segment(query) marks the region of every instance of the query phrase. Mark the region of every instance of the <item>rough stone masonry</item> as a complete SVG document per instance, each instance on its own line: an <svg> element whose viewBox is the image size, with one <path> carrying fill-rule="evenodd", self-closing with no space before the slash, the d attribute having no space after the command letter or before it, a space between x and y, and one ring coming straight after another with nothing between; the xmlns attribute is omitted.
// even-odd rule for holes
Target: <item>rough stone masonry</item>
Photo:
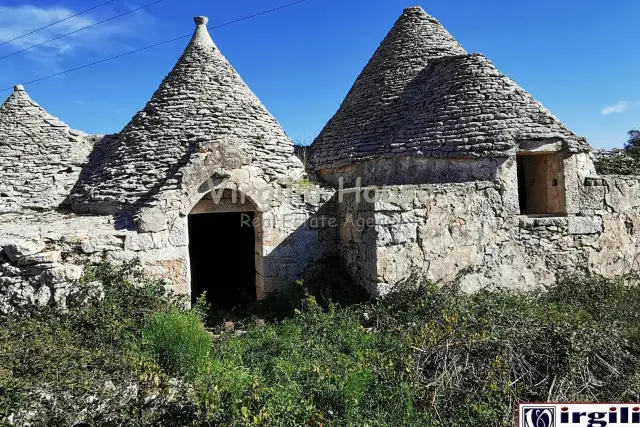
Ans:
<svg viewBox="0 0 640 427"><path fill-rule="evenodd" d="M0 108L0 313L8 313L50 304L63 309L101 297L101 284L81 281L85 263L139 261L148 272L164 280L170 290L191 294L195 258L190 240L189 216L251 212L256 224L250 254L257 299L338 258L353 279L374 294L383 294L407 280L458 281L469 291L492 286L533 287L551 283L566 275L584 274L619 275L634 269L637 259L640 195L640 177L597 176L588 142L575 134L481 54L470 54L433 18L417 7L405 10L357 79L338 111L306 152L310 163L304 166L295 154L293 142L216 47L206 28L207 18L195 17L196 30L184 53L145 106L118 135L90 135L72 130L33 101L19 85ZM210 277L212 297L225 283L214 274ZM213 237L210 248L226 243Z"/></svg>

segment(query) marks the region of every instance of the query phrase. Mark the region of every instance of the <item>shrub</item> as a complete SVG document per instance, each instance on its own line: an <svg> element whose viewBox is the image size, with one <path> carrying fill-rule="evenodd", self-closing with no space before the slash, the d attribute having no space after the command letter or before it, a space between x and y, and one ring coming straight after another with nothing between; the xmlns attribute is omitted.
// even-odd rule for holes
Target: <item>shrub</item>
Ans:
<svg viewBox="0 0 640 427"><path fill-rule="evenodd" d="M506 290L484 291L467 296L454 287L437 288L429 286L400 292L376 306L374 321L388 330L396 330L414 349L416 374L412 380L415 392L420 396L416 404L429 414L439 416L428 425L464 426L469 425L511 425L519 401L629 401L638 399L638 352L640 344L636 337L637 320L626 312L637 300L638 290L620 281L589 279L562 282L546 293L539 291L527 293Z"/></svg>
<svg viewBox="0 0 640 427"><path fill-rule="evenodd" d="M340 425L361 425L367 421L378 422L378 425L392 425L406 417L404 406L394 401L394 397L403 396L410 366L406 347L393 336L367 331L360 322L360 310L337 310L330 306L324 311L309 298L294 317L275 324L251 327L244 334L224 333L214 343L214 369L206 376L201 377L198 387L198 400L205 403L201 408L202 419L215 425L251 425L263 423L280 426L317 425L324 423Z"/></svg>
<svg viewBox="0 0 640 427"><path fill-rule="evenodd" d="M102 264L94 266L87 266L83 282L99 281L104 287L104 299L99 303L72 311L59 317L70 323L70 327L82 336L85 344L101 345L107 343L115 344L132 342L139 343L140 332L149 317L158 312L178 304L184 304L180 298L167 293L161 280L152 279L143 272L138 263L134 262L118 266L107 264Z"/></svg>
<svg viewBox="0 0 640 427"><path fill-rule="evenodd" d="M232 321L242 327L245 323L250 325L257 319L275 322L292 317L301 306L309 302L312 296L315 304L326 309L331 305L338 307L345 307L370 301L371 297L363 288L353 286L347 274L339 265L339 260L333 259L327 261L313 274L308 275L304 281L293 282L275 292L269 293L264 300L229 310L207 311L206 323L213 326L222 324L227 321ZM204 303L200 303L201 308Z"/></svg>
<svg viewBox="0 0 640 427"><path fill-rule="evenodd" d="M188 378L192 378L209 370L210 366L212 346L212 338L205 329L199 314L193 311L185 311L176 307L159 313L153 316L143 330L143 342L151 351L165 370L172 375L176 375Z"/></svg>
<svg viewBox="0 0 640 427"><path fill-rule="evenodd" d="M455 286L438 287L430 284L400 288L383 299L370 301L345 285L309 286L299 282L283 301L271 296L266 303L208 317L234 321L236 328L210 325L215 333L208 333L203 324L204 307L188 310L173 298L165 296L162 284L145 278L135 267L98 266L86 280L101 280L105 285L105 302L68 314L43 313L33 318L0 319L0 424L11 419L35 425L73 425L80 421L95 425L274 426L511 426L520 401L636 401L640 393L640 287L626 280L583 279L563 281L544 291L485 290L469 296Z"/></svg>
<svg viewBox="0 0 640 427"><path fill-rule="evenodd" d="M188 403L178 399L166 400L168 392L180 389L180 384L171 385L170 380L153 357L142 349L142 327L152 315L174 306L174 299L166 295L161 282L147 278L135 263L118 267L106 265L89 266L83 281L100 281L104 288L104 300L94 305L66 313L45 310L27 318L0 318L0 425L8 424L11 419L15 425L34 425L71 426L82 421L97 425L150 425L166 418L171 419L183 412Z"/></svg>
<svg viewBox="0 0 640 427"><path fill-rule="evenodd" d="M628 132L628 140L624 145L624 149L602 150L595 151L595 164L597 172L604 175L610 174L623 175L640 175L640 130L634 129Z"/></svg>

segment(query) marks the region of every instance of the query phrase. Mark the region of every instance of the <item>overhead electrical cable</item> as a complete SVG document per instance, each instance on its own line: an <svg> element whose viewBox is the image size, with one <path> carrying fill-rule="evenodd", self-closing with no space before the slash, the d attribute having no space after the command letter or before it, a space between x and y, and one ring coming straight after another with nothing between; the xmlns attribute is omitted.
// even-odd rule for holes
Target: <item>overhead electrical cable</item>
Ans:
<svg viewBox="0 0 640 427"><path fill-rule="evenodd" d="M106 19L70 32L48 40L41 43L36 44L24 49L11 53L11 54L0 57L0 60L5 59L18 54L28 51L37 47L42 46L51 42L80 32L97 26L116 19L162 2L166 0L158 0L156 1L115 16Z"/></svg>
<svg viewBox="0 0 640 427"><path fill-rule="evenodd" d="M162 45L166 44L189 37L192 37L193 33L190 33L185 35L180 36L151 45L147 46L131 51L80 66L33 80L23 83L26 85L38 82L92 66L139 52ZM309 0L301 0L268 10L214 26L209 28L211 30L220 28L244 21L280 10L308 1ZM13 85L11 87L0 89L0 92L8 91L13 89Z"/></svg>
<svg viewBox="0 0 640 427"><path fill-rule="evenodd" d="M90 8L64 18L41 27L33 30L29 32L5 41L0 42L0 46L7 44L25 37L35 33L63 22L86 13L113 2L117 0L110 0L103 3L97 5Z"/></svg>

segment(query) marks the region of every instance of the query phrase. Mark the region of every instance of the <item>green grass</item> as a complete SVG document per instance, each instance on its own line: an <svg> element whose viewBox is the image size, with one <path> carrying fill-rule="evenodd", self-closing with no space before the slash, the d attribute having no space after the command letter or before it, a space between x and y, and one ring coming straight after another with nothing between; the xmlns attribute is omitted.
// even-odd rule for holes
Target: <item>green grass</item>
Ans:
<svg viewBox="0 0 640 427"><path fill-rule="evenodd" d="M162 284L146 278L133 265L122 268L100 266L92 270L86 280L101 280L106 290L103 303L70 314L41 313L30 318L0 319L0 425L49 425L72 426L81 421L93 425L268 426L512 426L519 401L637 401L640 395L640 289L627 280L586 279L562 282L543 292L485 291L466 296L453 286L440 288L431 285L402 289L382 300L371 301L333 274L331 280L292 286L292 291L230 313L208 313L201 303L194 310L181 309L181 301L163 296Z"/></svg>
<svg viewBox="0 0 640 427"><path fill-rule="evenodd" d="M212 362L212 338L206 330L199 313L191 311L185 311L175 307L159 313L152 317L144 328L142 334L144 346L152 353L154 357L169 374L191 379L208 371Z"/></svg>

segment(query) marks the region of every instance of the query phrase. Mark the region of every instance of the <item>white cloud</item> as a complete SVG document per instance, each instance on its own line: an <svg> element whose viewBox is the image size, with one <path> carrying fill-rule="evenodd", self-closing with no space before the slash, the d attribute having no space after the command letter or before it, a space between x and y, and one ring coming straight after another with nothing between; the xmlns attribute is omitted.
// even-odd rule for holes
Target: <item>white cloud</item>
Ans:
<svg viewBox="0 0 640 427"><path fill-rule="evenodd" d="M626 101L621 101L614 105L608 106L602 109L602 115L606 115L622 113L628 110L630 104Z"/></svg>
<svg viewBox="0 0 640 427"><path fill-rule="evenodd" d="M123 12L103 11L109 13L99 17L88 13L78 16L16 40L12 39L72 15L78 12L64 7L54 6L46 7L25 4L17 6L0 6L0 43L8 42L0 47L0 57L8 55L15 52L83 28ZM65 59L82 53L103 52L120 43L126 38L134 37L138 34L145 34L138 26L154 21L142 10L59 39L6 59L17 58L21 56L43 63L54 65Z"/></svg>

